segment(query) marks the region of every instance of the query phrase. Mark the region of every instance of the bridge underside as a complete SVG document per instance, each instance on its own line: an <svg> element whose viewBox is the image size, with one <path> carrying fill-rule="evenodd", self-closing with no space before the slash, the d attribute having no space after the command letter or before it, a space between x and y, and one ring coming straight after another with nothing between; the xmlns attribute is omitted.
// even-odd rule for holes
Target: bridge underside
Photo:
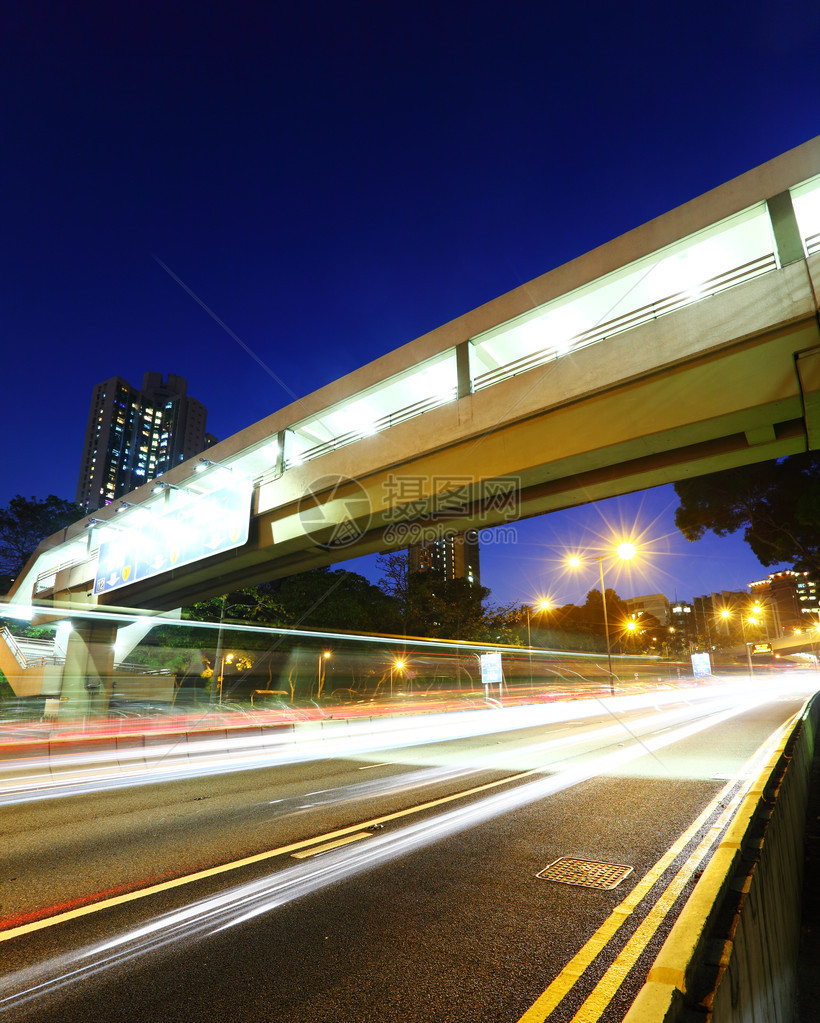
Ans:
<svg viewBox="0 0 820 1023"><path fill-rule="evenodd" d="M129 605L165 609L234 587L253 584L365 554L403 547L432 528L442 531L483 528L644 489L688 477L801 452L813 447L819 431L816 412L820 398L820 334L815 316L672 364L650 375L627 378L516 419L514 415L531 396L552 390L562 366L542 367L500 385L492 394L480 393L426 414L423 425L406 422L386 435L320 458L293 473L301 478L271 484L285 500L254 517L250 540L244 548L127 589ZM469 500L450 514L441 511L430 481L469 479ZM424 480L428 487L421 505L415 496L412 512L390 498L384 481L390 479ZM305 530L306 493L328 525ZM331 544L339 522L347 519L356 538L340 548ZM498 480L515 480L517 492L513 503L498 500ZM613 339L625 348L653 343L652 329L642 329L647 338ZM428 448L427 439L452 437L459 432L468 434L462 439ZM585 374L582 356L593 357L592 351L576 357L575 375ZM505 412L510 421L493 424L489 397L500 418ZM352 481L338 486L339 475ZM403 456L390 462L394 450ZM414 448L424 453L407 457Z"/></svg>

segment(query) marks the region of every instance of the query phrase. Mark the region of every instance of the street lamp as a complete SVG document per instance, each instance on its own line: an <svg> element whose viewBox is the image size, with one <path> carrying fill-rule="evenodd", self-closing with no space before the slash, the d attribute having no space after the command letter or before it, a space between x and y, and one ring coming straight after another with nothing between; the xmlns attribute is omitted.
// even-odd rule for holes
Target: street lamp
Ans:
<svg viewBox="0 0 820 1023"><path fill-rule="evenodd" d="M668 634L668 639L662 643L666 651L665 655L667 659L671 659L672 655L676 652L673 644L676 634L676 630L674 626L669 626L667 630Z"/></svg>
<svg viewBox="0 0 820 1023"><path fill-rule="evenodd" d="M754 608L747 619L747 624L752 627L758 630L758 639L759 637L759 632L761 624L761 620L757 616L757 612Z"/></svg>
<svg viewBox="0 0 820 1023"><path fill-rule="evenodd" d="M718 616L723 626L723 632L726 638L728 645L729 639L729 621L731 617L731 611L726 606L720 609Z"/></svg>
<svg viewBox="0 0 820 1023"><path fill-rule="evenodd" d="M223 639L223 629L225 613L227 605L227 595L222 595L221 600L220 613L216 648L214 660L214 672L216 672L217 666L221 664L224 670L224 658L222 657ZM212 684L209 702L212 706L216 701L216 686ZM217 683L219 687L219 702L221 702L222 693L221 686L221 680L217 678Z"/></svg>
<svg viewBox="0 0 820 1023"><path fill-rule="evenodd" d="M603 564L604 558L610 556L623 561L631 560L638 553L635 545L625 540L617 546L612 554L593 555L594 559L598 561L600 576L604 625L610 683L610 689L614 692L611 652L611 646L608 623L606 593ZM573 554L568 560L569 567L579 567L583 563L581 557Z"/></svg>
<svg viewBox="0 0 820 1023"><path fill-rule="evenodd" d="M544 612L549 610L552 608L552 604L550 600L545 598L538 601L535 605L534 610L538 612ZM531 608L529 604L525 605L527 624L528 647L531 647Z"/></svg>
<svg viewBox="0 0 820 1023"><path fill-rule="evenodd" d="M319 654L318 663L318 682L317 699L321 698L326 672L326 664L332 655L332 651L323 651Z"/></svg>
<svg viewBox="0 0 820 1023"><path fill-rule="evenodd" d="M226 664L232 664L235 657L234 653L227 653L222 658L220 672L218 680L219 698L219 703L223 703L223 687L225 668Z"/></svg>
<svg viewBox="0 0 820 1023"><path fill-rule="evenodd" d="M531 608L529 604L525 605L527 625L527 630L529 657L529 665L530 683L532 688L533 683L532 660L531 627ZM550 599L543 598L535 604L535 611L543 612L551 609L552 605Z"/></svg>
<svg viewBox="0 0 820 1023"><path fill-rule="evenodd" d="M397 659L390 665L390 688L391 698L393 695L393 677L394 669L401 674L405 666L405 662L401 659Z"/></svg>
<svg viewBox="0 0 820 1023"><path fill-rule="evenodd" d="M752 642L747 640L746 625L754 626L758 626L759 622L753 611L749 613L749 617L744 619L743 611L740 614L740 620L744 646L746 653L747 663L750 677L754 674L751 653Z"/></svg>
<svg viewBox="0 0 820 1023"><path fill-rule="evenodd" d="M760 623L765 631L766 640L770 642L775 638L781 634L782 630L778 608L776 603L767 601L762 604L756 599L752 612L757 618L761 619Z"/></svg>

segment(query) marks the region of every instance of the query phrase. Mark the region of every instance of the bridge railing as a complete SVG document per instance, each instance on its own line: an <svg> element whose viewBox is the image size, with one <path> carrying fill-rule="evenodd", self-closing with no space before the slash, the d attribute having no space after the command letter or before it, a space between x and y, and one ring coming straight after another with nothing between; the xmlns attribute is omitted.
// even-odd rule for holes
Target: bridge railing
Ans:
<svg viewBox="0 0 820 1023"><path fill-rule="evenodd" d="M34 584L33 592L35 596L53 590L56 583L57 573L71 568L77 563L73 560L66 560L55 566L47 569L39 573L36 578Z"/></svg>
<svg viewBox="0 0 820 1023"><path fill-rule="evenodd" d="M718 274L693 288L685 289L599 324L574 336L560 345L552 344L490 371L476 375L473 381L473 390L480 390L573 351L605 340L610 337L656 319L777 269L777 262L774 254L770 253Z"/></svg>
<svg viewBox="0 0 820 1023"><path fill-rule="evenodd" d="M286 470L357 441L370 434L374 434L420 415L432 409L456 399L457 395L456 388L449 388L432 397L424 399L387 414L369 423L366 429L352 430L285 457L284 463Z"/></svg>

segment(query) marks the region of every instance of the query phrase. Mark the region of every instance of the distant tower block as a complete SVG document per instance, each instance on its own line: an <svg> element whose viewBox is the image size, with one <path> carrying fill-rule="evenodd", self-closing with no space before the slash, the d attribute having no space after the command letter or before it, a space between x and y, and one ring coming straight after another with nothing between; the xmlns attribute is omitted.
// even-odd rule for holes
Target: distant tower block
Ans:
<svg viewBox="0 0 820 1023"><path fill-rule="evenodd" d="M166 381L159 372L146 372L139 390L121 378L115 377L98 384L93 392L75 501L89 512L108 504L183 461L200 453L216 441L206 433L207 410L202 403L187 395L187 381L179 376L169 375Z"/></svg>
<svg viewBox="0 0 820 1023"><path fill-rule="evenodd" d="M409 568L411 572L430 572L448 581L462 577L472 584L480 585L480 572L479 543L474 529L466 533L449 535L437 540L411 546L408 550Z"/></svg>

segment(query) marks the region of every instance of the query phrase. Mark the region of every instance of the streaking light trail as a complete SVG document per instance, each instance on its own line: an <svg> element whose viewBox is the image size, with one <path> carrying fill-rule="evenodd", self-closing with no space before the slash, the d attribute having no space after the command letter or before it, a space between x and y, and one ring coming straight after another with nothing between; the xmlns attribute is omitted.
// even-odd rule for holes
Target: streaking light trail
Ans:
<svg viewBox="0 0 820 1023"><path fill-rule="evenodd" d="M270 875L199 900L156 917L124 933L12 973L0 981L0 1008L20 1007L45 994L92 977L154 951L176 944L192 942L240 925L302 897L316 893L331 884L348 880L359 874L599 775L613 772L638 759L722 723L771 699L762 691L753 698L746 692L726 708L637 741L546 777L541 766L527 773L531 779L402 827L332 850L318 859L286 866ZM350 834L366 831L410 812L406 811L344 829ZM53 923L41 921L0 935L3 941Z"/></svg>
<svg viewBox="0 0 820 1023"><path fill-rule="evenodd" d="M680 704L682 715L702 703L728 706L739 698L771 695L777 684L780 697L799 690L791 678L787 687L780 679L765 682L721 685L701 688L666 689L630 695L555 703L390 719L332 723L327 729L308 726L281 734L200 740L188 746L184 743L78 753L0 763L0 805L80 795L146 784L245 771L323 759L380 757L390 750L423 746L600 716L602 708L629 733L620 715L640 709Z"/></svg>

